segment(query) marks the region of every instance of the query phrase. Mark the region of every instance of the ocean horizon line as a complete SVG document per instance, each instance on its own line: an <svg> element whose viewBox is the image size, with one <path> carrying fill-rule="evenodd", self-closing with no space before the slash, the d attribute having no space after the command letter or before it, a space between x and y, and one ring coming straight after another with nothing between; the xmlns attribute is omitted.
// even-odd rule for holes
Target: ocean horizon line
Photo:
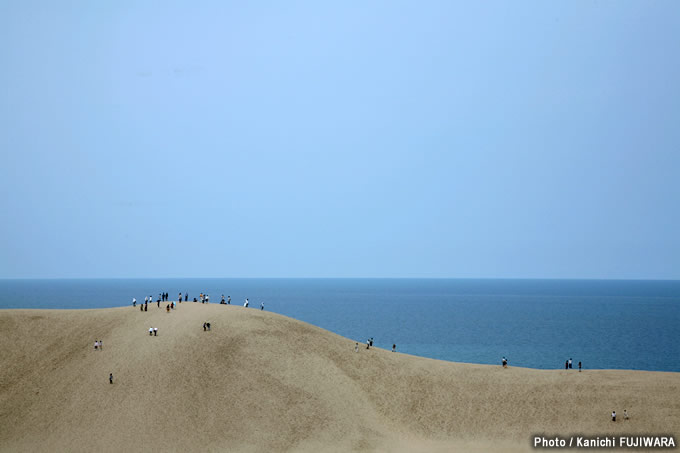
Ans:
<svg viewBox="0 0 680 453"><path fill-rule="evenodd" d="M191 280L195 279L210 280L310 280L459 280L486 281L490 280L503 281L591 281L614 282L630 281L645 282L680 282L680 278L676 279L668 278L602 278L580 277L226 277L198 277L194 276L190 277L179 277L167 276L165 277L0 277L0 281L10 281L47 280L51 281L58 280L171 280Z"/></svg>

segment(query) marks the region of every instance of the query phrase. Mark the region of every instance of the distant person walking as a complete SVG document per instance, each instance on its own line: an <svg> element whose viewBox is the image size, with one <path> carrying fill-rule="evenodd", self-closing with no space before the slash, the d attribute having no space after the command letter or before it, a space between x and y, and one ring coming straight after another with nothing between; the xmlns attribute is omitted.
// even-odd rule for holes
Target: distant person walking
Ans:
<svg viewBox="0 0 680 453"><path fill-rule="evenodd" d="M97 351L98 349L98 341L95 340L94 345L94 350Z"/></svg>
<svg viewBox="0 0 680 453"><path fill-rule="evenodd" d="M144 311L144 306L146 305L140 304L140 311Z"/></svg>
<svg viewBox="0 0 680 453"><path fill-rule="evenodd" d="M148 310L148 304L145 304L144 307L144 311L147 312Z"/></svg>
<svg viewBox="0 0 680 453"><path fill-rule="evenodd" d="M229 295L227 299L227 304L230 305L231 299L231 298Z"/></svg>
<svg viewBox="0 0 680 453"><path fill-rule="evenodd" d="M625 421L629 420L629 416L626 409L624 409L623 418L624 416L624 421Z"/></svg>
<svg viewBox="0 0 680 453"><path fill-rule="evenodd" d="M99 340L99 347L100 351L103 350L103 341L101 340Z"/></svg>
<svg viewBox="0 0 680 453"><path fill-rule="evenodd" d="M366 350L370 349L370 339L367 339L366 343L367 345L366 349L368 349Z"/></svg>
<svg viewBox="0 0 680 453"><path fill-rule="evenodd" d="M153 333L153 329L151 326L149 329L149 334L151 337Z"/></svg>
<svg viewBox="0 0 680 453"><path fill-rule="evenodd" d="M134 297L132 300L133 307L136 307L136 300Z"/></svg>
<svg viewBox="0 0 680 453"><path fill-rule="evenodd" d="M582 366L581 360L580 362L579 360L578 366L579 372L581 372Z"/></svg>
<svg viewBox="0 0 680 453"><path fill-rule="evenodd" d="M506 357L503 357L502 360L502 366L503 368L507 368L508 361L507 361Z"/></svg>
<svg viewBox="0 0 680 453"><path fill-rule="evenodd" d="M248 301L247 297L244 303L244 307L246 307L247 308L249 304L249 299Z"/></svg>
<svg viewBox="0 0 680 453"><path fill-rule="evenodd" d="M616 420L616 412L614 411L612 411L612 416L611 414L612 420L614 423Z"/></svg>
<svg viewBox="0 0 680 453"><path fill-rule="evenodd" d="M154 334L154 336L157 336L158 328L155 327L153 330Z"/></svg>
<svg viewBox="0 0 680 453"><path fill-rule="evenodd" d="M572 369L572 359L571 357L568 361L568 368L571 369Z"/></svg>
<svg viewBox="0 0 680 453"><path fill-rule="evenodd" d="M109 378L110 385L111 384L113 384L113 377L112 373L110 373Z"/></svg>
<svg viewBox="0 0 680 453"><path fill-rule="evenodd" d="M356 342L355 345L355 353L357 353L359 349L358 344L358 342Z"/></svg>
<svg viewBox="0 0 680 453"><path fill-rule="evenodd" d="M565 361L565 369L567 369L568 371L569 366L568 361L569 360Z"/></svg>
<svg viewBox="0 0 680 453"><path fill-rule="evenodd" d="M392 352L395 352L396 350L396 344L393 344L392 348Z"/></svg>
<svg viewBox="0 0 680 453"><path fill-rule="evenodd" d="M373 344L373 337L371 337L370 340L370 345L372 348Z"/></svg>
<svg viewBox="0 0 680 453"><path fill-rule="evenodd" d="M189 301L188 296L188 292L185 292L184 300L188 302Z"/></svg>
<svg viewBox="0 0 680 453"><path fill-rule="evenodd" d="M207 329L207 324L208 323L204 322L203 327L204 331L208 330Z"/></svg>
<svg viewBox="0 0 680 453"><path fill-rule="evenodd" d="M261 302L261 311L264 310L264 304L265 303Z"/></svg>

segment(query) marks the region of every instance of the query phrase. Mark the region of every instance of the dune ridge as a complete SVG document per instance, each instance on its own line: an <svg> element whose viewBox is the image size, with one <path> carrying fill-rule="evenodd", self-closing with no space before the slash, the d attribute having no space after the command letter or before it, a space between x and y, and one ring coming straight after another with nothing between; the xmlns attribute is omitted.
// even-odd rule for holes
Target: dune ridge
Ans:
<svg viewBox="0 0 680 453"><path fill-rule="evenodd" d="M188 302L169 313L150 304L148 313L130 307L90 310L2 310L0 318L0 451L141 451L146 450L195 451L529 451L532 434L560 435L671 434L677 436L680 425L680 373L613 370L539 370L444 362L374 348L354 353L355 341L278 314L242 307ZM609 414L613 408L621 415L625 407L631 415L630 421L610 422ZM103 339L103 351L93 351L94 339ZM149 337L148 327L158 327L158 337ZM211 321L212 331L203 332L202 322ZM108 383L109 372L114 374L114 385Z"/></svg>

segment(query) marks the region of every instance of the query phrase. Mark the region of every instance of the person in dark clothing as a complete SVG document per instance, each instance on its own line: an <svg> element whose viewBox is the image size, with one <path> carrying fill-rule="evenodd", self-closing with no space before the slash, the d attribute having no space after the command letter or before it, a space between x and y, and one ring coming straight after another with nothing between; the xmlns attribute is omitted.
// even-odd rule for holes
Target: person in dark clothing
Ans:
<svg viewBox="0 0 680 453"><path fill-rule="evenodd" d="M113 377L112 373L110 373L109 377L109 381L111 385L113 382Z"/></svg>
<svg viewBox="0 0 680 453"><path fill-rule="evenodd" d="M204 331L208 330L207 329L207 325L206 322L204 322L203 327Z"/></svg>
<svg viewBox="0 0 680 453"><path fill-rule="evenodd" d="M578 366L579 372L581 372L582 365L581 361L579 361Z"/></svg>
<svg viewBox="0 0 680 453"><path fill-rule="evenodd" d="M148 311L148 304L145 304L144 306L144 310L145 312Z"/></svg>
<svg viewBox="0 0 680 453"><path fill-rule="evenodd" d="M568 361L569 360L565 361L565 369L568 369Z"/></svg>

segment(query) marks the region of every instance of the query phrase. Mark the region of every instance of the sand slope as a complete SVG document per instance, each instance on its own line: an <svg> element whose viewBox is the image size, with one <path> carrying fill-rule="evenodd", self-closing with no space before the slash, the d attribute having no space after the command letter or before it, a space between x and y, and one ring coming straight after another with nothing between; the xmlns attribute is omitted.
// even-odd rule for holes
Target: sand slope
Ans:
<svg viewBox="0 0 680 453"><path fill-rule="evenodd" d="M354 351L354 341L280 315L242 307L185 303L169 314L151 304L147 313L129 307L99 310L0 310L0 451L402 451L529 451L531 434L680 433L680 373L625 371L548 371L443 362L375 349ZM609 415L613 408L621 415L625 407L632 415L631 421L611 423ZM93 351L94 339L104 340L103 352ZM159 327L159 337L148 337L148 327ZM203 332L202 322L211 321L212 332ZM114 374L114 385L107 382L110 371Z"/></svg>

